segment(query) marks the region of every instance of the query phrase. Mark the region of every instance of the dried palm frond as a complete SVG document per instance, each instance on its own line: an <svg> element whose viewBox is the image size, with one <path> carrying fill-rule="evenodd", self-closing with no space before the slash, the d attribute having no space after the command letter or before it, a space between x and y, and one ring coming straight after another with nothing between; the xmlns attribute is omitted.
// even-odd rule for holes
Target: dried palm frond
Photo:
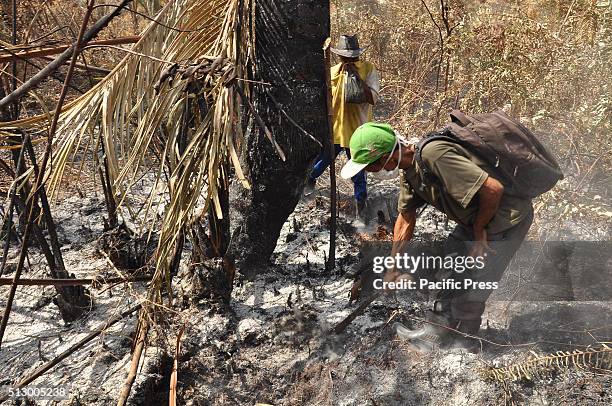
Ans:
<svg viewBox="0 0 612 406"><path fill-rule="evenodd" d="M532 356L527 361L513 364L508 366L496 368L488 368L481 371L483 378L503 382L510 380L514 381L522 379L532 380L544 372L568 370L570 367L602 373L612 374L612 348L606 345L610 343L600 343L602 348L594 348L588 347L584 350L575 350L571 352L565 351L560 351L550 354L538 354L532 351Z"/></svg>
<svg viewBox="0 0 612 406"><path fill-rule="evenodd" d="M153 172L157 173L156 187L164 167L171 170L166 188L169 198L160 227L156 272L150 299L161 302L162 280L169 278L167 271L181 230L193 219L196 205L202 203L205 209L212 204L218 218L222 217L217 191L218 187L228 176L221 164L227 160L232 162L238 179L249 187L239 164L236 145L240 130L240 94L248 93L248 89L237 91L237 87L245 72L244 66L251 60L253 33L247 28L237 29L240 17L250 18L250 10L244 10L252 1L240 8L240 0L170 0L141 34L141 39L105 78L85 94L64 107L60 116L52 164L46 178L49 192L56 195L69 163L77 152L84 153L101 143L107 159L108 171L115 198L120 202L124 200L143 165L151 165L146 153L155 142L163 142L157 149L164 152ZM45 131L50 119L45 115L8 123L0 123L0 134L9 134L12 130L23 129ZM205 105L194 117L188 107L193 99L205 101ZM152 192L147 205L147 214L155 201ZM179 139L186 141L179 149ZM93 140L94 134L99 134L99 139ZM192 125L186 128L188 120Z"/></svg>

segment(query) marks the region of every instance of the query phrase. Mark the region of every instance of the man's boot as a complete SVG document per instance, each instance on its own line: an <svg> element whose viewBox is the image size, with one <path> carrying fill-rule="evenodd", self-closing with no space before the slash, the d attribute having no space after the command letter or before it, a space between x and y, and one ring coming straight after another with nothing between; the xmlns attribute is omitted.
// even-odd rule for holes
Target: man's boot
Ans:
<svg viewBox="0 0 612 406"><path fill-rule="evenodd" d="M309 177L306 181L304 186L303 195L306 196L312 195L314 193L316 186L316 179L312 179Z"/></svg>
<svg viewBox="0 0 612 406"><path fill-rule="evenodd" d="M356 211L355 218L356 222L362 223L363 225L367 225L368 223L367 208L367 204L365 199L363 200L357 200L355 201Z"/></svg>
<svg viewBox="0 0 612 406"><path fill-rule="evenodd" d="M394 328L399 338L409 342L410 346L416 350L422 352L428 352L446 344L453 339L454 332L453 331L457 326L457 321L444 314L436 312L430 312L427 317L427 321L421 328L413 330L409 329L400 323L395 323Z"/></svg>

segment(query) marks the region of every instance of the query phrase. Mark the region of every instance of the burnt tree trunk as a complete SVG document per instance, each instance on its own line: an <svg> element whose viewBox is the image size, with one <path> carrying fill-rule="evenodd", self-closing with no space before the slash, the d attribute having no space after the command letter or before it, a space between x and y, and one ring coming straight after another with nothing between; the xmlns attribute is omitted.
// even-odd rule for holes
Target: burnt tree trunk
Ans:
<svg viewBox="0 0 612 406"><path fill-rule="evenodd" d="M328 134L324 53L322 49L325 40L329 35L329 1L303 0L258 0L255 19L256 35L256 55L254 79L271 85L253 84L252 91L255 110L272 132L286 155L286 162L282 161L261 128L254 120L250 120L241 152L242 165L251 184L251 190L244 189L237 181L233 183L230 190L232 235L227 256L234 261L238 272L250 277L266 266L275 247L281 228L300 200L305 180L314 160L322 148L287 119L287 114L305 130L324 143Z"/></svg>
<svg viewBox="0 0 612 406"><path fill-rule="evenodd" d="M31 237L37 244L47 261L52 277L58 279L75 278L66 271L63 261L58 237L44 186L40 187L37 193L32 194L32 185L27 181L16 194L14 206L20 217L19 228L24 228L28 216L26 207L28 198L34 199L33 205L34 217ZM58 295L53 301L59 308L62 319L67 322L75 321L87 310L94 304L83 286L54 286ZM15 177L21 176L27 169L25 156L29 156L36 177L39 171L33 146L28 136L21 136L24 151L17 149L12 150L15 167ZM6 231L6 240L3 249L4 257L9 248L13 210L9 210L7 214ZM0 118L7 121L18 117L8 113L6 108L0 108ZM49 243L45 237L42 228L36 220L41 213L44 222L40 223L46 227L49 237ZM0 84L0 99L4 94L4 90ZM0 230L6 228L3 223ZM17 227L13 232L18 233ZM17 109L13 110L17 115ZM0 267L0 275L3 271Z"/></svg>

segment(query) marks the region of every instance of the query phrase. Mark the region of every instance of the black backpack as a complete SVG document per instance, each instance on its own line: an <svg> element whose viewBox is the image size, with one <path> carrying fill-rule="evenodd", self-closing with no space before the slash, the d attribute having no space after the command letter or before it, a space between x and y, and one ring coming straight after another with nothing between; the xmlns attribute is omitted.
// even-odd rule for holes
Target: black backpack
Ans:
<svg viewBox="0 0 612 406"><path fill-rule="evenodd" d="M416 145L415 159L421 170L426 184L434 184L437 180L422 159L421 152L425 145L432 141L441 139L457 143L461 145L478 156L490 165L494 177L501 178L502 183L510 185L513 193L532 198L544 193L551 189L559 180L563 179L563 175L558 164L554 158L538 140L534 134L517 120L513 119L500 110L490 113L466 115L457 109L450 113L451 121L441 130L427 135Z"/></svg>

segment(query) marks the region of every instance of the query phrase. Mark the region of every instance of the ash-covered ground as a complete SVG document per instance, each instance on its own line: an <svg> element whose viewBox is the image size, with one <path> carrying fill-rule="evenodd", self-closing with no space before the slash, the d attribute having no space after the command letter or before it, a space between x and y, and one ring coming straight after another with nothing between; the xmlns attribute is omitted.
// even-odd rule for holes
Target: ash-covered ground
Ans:
<svg viewBox="0 0 612 406"><path fill-rule="evenodd" d="M195 297L185 263L173 281L176 296L174 308L167 311L167 322L153 330L129 403L135 405L167 405L177 334L184 328L178 365L178 401L185 405L430 405L492 405L496 404L573 405L612 404L611 377L601 370L592 370L571 366L539 370L534 378L503 382L486 379L483 372L492 367L505 366L525 361L532 355L585 349L599 341L612 341L609 301L563 300L490 300L481 330L482 350L478 355L461 350L440 350L427 354L414 352L394 336L391 326L396 321L417 326L429 303L411 294L386 295L374 302L338 336L329 331L359 305L348 301L353 280L348 277L360 259L360 241L390 239L397 191L395 179L369 178L373 222L369 228L354 227L350 183L340 183L340 210L335 271L327 274L324 264L328 248L328 185L321 179L316 194L303 200L285 224L269 267L253 280L238 278L228 306ZM89 289L96 303L86 317L66 326L51 299L55 293L52 287L19 287L0 355L0 385L11 385L74 344L92 329L145 297L146 283L130 283ZM69 399L57 402L36 400L29 404L94 405L115 404L129 368L135 317L121 320L33 383L68 386ZM90 192L86 197L65 197L54 209L67 268L78 277L111 277L126 273L117 269L99 247L103 229L104 201L101 193ZM530 238L539 240L544 232L553 239L609 240L609 217L577 216L550 223L565 210L549 210L549 205L541 207ZM443 239L453 228L442 215L429 208L418 219L416 239L425 240ZM43 256L33 248L24 277L45 277L47 273ZM0 306L5 306L7 286L0 287ZM18 246L13 246L9 257L13 271ZM188 246L182 262L187 263L190 253ZM150 191L143 186L143 196Z"/></svg>

